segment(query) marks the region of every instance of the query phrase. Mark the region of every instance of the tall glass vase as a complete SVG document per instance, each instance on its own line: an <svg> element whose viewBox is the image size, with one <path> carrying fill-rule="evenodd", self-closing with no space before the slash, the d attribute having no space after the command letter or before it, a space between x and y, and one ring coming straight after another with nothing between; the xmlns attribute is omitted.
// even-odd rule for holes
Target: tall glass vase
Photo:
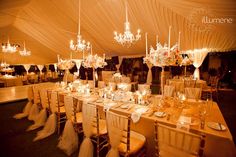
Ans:
<svg viewBox="0 0 236 157"><path fill-rule="evenodd" d="M94 87L95 89L98 83L98 77L97 68L93 68L93 79L94 83Z"/></svg>
<svg viewBox="0 0 236 157"><path fill-rule="evenodd" d="M68 81L69 69L65 69L65 73L63 81L64 81L67 86Z"/></svg>
<svg viewBox="0 0 236 157"><path fill-rule="evenodd" d="M162 97L164 95L164 91L165 77L164 66L162 66L161 77L161 91Z"/></svg>

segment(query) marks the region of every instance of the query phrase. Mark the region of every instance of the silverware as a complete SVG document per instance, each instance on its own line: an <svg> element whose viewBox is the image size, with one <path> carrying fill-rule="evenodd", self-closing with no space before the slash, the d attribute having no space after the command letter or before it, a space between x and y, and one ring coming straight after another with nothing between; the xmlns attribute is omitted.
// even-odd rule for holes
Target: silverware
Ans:
<svg viewBox="0 0 236 157"><path fill-rule="evenodd" d="M223 124L219 123L218 124L220 128L221 131L222 129L222 125Z"/></svg>
<svg viewBox="0 0 236 157"><path fill-rule="evenodd" d="M200 124L200 128L203 129L205 128L205 120L201 120Z"/></svg>

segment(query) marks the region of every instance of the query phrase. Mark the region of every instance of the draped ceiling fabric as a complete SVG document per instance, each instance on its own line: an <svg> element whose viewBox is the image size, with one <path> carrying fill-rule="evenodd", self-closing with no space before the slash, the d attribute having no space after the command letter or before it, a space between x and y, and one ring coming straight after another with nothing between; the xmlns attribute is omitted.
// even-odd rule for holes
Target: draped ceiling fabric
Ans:
<svg viewBox="0 0 236 157"><path fill-rule="evenodd" d="M172 24L171 44L175 44L178 38L178 32L181 31L181 49L186 50L205 47L213 49L215 51L227 51L236 49L236 32L234 31L236 27L236 1L232 0L190 0L167 0L128 0L128 6L129 20L131 24L131 31L134 32L140 27L143 38L130 48L123 47L115 42L113 32L124 32L125 11L124 0L81 0L81 35L86 41L90 41L93 45L93 51L101 55L106 52L106 56L141 55L145 55L145 48L144 33L148 31L149 37L149 43L154 46L156 33L162 43L167 42L168 38L168 26ZM0 0L0 42L6 42L9 36L10 42L20 44L22 49L24 40L26 41L26 48L32 51L31 57L20 57L18 53L4 56L0 52L0 57L5 59L8 63L13 64L29 63L36 64L43 64L57 62L57 53L64 58L69 58L70 51L69 46L70 39L76 40L78 24L78 0L18 0L16 1ZM222 18L232 18L234 23L210 24L206 24L202 23L202 16ZM73 58L81 58L83 53L73 52Z"/></svg>

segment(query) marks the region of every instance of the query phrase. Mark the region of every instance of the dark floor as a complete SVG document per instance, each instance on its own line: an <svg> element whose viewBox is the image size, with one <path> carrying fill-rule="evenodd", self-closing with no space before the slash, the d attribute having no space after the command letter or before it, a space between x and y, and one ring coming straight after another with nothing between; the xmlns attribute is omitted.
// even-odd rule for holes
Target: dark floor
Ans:
<svg viewBox="0 0 236 157"><path fill-rule="evenodd" d="M19 101L19 102L3 104L0 105L0 122L1 126L0 131L0 157L16 157L14 156L21 157L67 157L67 156L64 152L57 148L58 141L59 135L55 134L45 139L34 142L32 142L34 137L36 137L36 134L40 129L34 131L26 132L25 130L33 123L26 119L17 120L11 117L15 114L21 112L27 102L28 101ZM73 157L77 157L78 155L78 151L71 156Z"/></svg>
<svg viewBox="0 0 236 157"><path fill-rule="evenodd" d="M59 149L57 147L59 135L55 134L45 139L36 142L32 142L33 138L35 137L38 130L27 132L24 130L33 123L26 119L16 120L12 118L14 114L21 112L27 102L28 101L20 101L18 102L2 104L0 106L0 125L1 123L0 132L0 157L16 157L14 156L21 157L66 157L67 155ZM220 101L219 105L222 112L227 123L234 138L234 142L236 142L236 127L235 123L236 115L236 91L220 91ZM78 157L78 151L71 156L74 157Z"/></svg>

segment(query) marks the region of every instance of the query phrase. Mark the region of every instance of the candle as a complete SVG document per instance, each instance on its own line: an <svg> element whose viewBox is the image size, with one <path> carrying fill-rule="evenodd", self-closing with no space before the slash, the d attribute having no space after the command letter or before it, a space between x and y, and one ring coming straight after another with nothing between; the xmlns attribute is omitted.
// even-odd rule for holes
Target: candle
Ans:
<svg viewBox="0 0 236 157"><path fill-rule="evenodd" d="M178 50L180 50L180 38L181 32L179 32L178 41Z"/></svg>
<svg viewBox="0 0 236 157"><path fill-rule="evenodd" d="M168 57L170 54L169 55L170 52L170 47L171 33L171 26L169 26L169 30L168 43Z"/></svg>
<svg viewBox="0 0 236 157"><path fill-rule="evenodd" d="M146 57L148 57L148 44L147 37L147 33L145 33L146 45Z"/></svg>
<svg viewBox="0 0 236 157"><path fill-rule="evenodd" d="M83 51L83 62L84 60L84 49Z"/></svg>
<svg viewBox="0 0 236 157"><path fill-rule="evenodd" d="M92 44L91 46L91 56L92 54Z"/></svg>
<svg viewBox="0 0 236 157"><path fill-rule="evenodd" d="M59 62L59 58L60 58L58 54L57 56L58 64Z"/></svg>
<svg viewBox="0 0 236 157"><path fill-rule="evenodd" d="M103 55L103 59L105 62L105 52Z"/></svg>

